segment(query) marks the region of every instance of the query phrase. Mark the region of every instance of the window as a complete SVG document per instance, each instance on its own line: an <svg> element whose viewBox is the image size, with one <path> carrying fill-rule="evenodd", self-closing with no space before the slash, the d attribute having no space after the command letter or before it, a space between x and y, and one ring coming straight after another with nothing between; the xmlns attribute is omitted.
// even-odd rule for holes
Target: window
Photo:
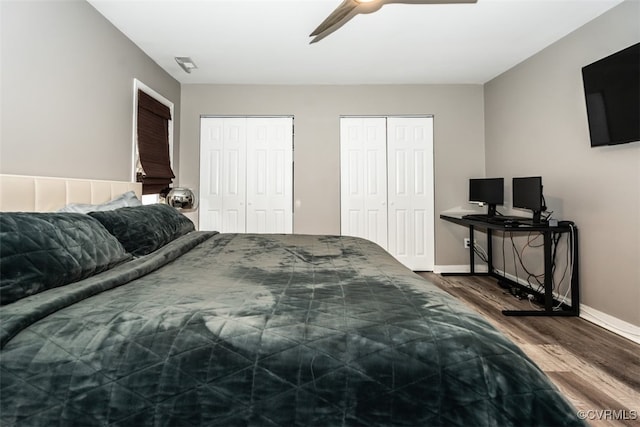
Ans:
<svg viewBox="0 0 640 427"><path fill-rule="evenodd" d="M173 104L157 93L136 80L134 86L134 98L135 102L134 115L134 169L133 174L136 181L142 183L144 196L150 196L157 200L159 194L163 194L167 192L175 176L171 167L172 155L172 136L173 124L172 120Z"/></svg>

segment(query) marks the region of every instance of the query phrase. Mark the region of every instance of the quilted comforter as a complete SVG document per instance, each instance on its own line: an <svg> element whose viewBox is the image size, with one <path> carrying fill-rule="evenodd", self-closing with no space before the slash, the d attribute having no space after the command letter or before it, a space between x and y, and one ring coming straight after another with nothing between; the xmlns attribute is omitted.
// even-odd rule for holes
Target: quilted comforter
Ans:
<svg viewBox="0 0 640 427"><path fill-rule="evenodd" d="M0 422L3 426L107 425L120 426L295 426L564 426L582 425L574 409L523 352L478 315L398 263L383 250L369 241L347 237L298 235L245 235L192 232L153 252L86 279L34 295L1 307Z"/></svg>

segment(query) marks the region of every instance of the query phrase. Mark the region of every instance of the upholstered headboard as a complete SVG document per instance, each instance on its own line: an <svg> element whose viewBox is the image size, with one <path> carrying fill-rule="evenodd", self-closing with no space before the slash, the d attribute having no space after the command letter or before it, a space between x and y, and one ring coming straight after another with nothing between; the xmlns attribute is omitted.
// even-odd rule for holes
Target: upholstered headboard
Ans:
<svg viewBox="0 0 640 427"><path fill-rule="evenodd" d="M142 188L140 183L119 181L96 180L29 176L0 174L0 211L11 211L40 212L55 211L70 203L76 203L97 204L106 202L128 191L134 191L138 197L141 197Z"/></svg>

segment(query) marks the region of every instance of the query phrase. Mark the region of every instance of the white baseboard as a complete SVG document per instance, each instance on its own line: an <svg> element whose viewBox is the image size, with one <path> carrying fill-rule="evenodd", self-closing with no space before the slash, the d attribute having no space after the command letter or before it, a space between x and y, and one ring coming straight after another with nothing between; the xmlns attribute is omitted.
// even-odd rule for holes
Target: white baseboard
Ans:
<svg viewBox="0 0 640 427"><path fill-rule="evenodd" d="M621 336L634 342L640 344L640 326L635 325L627 322L580 303L580 317L605 329L611 332ZM434 266L434 273L470 273L469 265L444 265L442 266ZM507 273L505 277L513 281L515 281L523 285L527 285L527 282L523 279ZM477 266L475 268L477 272L487 272L487 266ZM554 298L561 301L564 296L554 293ZM567 304L571 305L571 299L568 294L564 301ZM503 275L504 271L496 270L496 273Z"/></svg>
<svg viewBox="0 0 640 427"><path fill-rule="evenodd" d="M581 303L580 308L580 317L590 322L639 344L640 344L640 326L637 326L607 314L585 305Z"/></svg>
<svg viewBox="0 0 640 427"><path fill-rule="evenodd" d="M433 273L440 274L470 273L470 266L467 264L463 265L434 265ZM482 265L475 265L475 271L481 273L485 273L489 271L486 264Z"/></svg>

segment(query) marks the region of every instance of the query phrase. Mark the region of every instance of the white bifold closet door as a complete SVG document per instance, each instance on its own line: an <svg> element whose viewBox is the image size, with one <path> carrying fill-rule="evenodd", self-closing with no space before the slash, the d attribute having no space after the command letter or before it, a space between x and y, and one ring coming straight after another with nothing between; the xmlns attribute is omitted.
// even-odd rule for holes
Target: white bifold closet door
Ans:
<svg viewBox="0 0 640 427"><path fill-rule="evenodd" d="M386 249L388 245L387 224L388 220L387 201L387 191L386 120L380 117L372 118L363 118L349 117L341 119L341 234L346 235L365 238L374 242Z"/></svg>
<svg viewBox="0 0 640 427"><path fill-rule="evenodd" d="M434 258L433 129L433 117L343 117L341 121L341 234L362 237L376 242L413 271L433 271Z"/></svg>
<svg viewBox="0 0 640 427"><path fill-rule="evenodd" d="M292 198L293 194L293 119L289 117L206 117L201 120L199 229L233 233L237 232L260 233L291 233L293 228Z"/></svg>

